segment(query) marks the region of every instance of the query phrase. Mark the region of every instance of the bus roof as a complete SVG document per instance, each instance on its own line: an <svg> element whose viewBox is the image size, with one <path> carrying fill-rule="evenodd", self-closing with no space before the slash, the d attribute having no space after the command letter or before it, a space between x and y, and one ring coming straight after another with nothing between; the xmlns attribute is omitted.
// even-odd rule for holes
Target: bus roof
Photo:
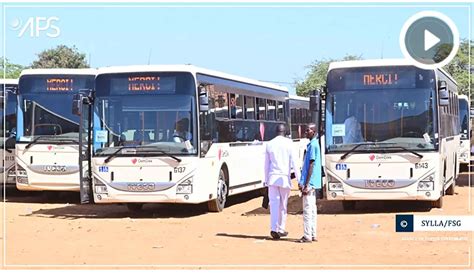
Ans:
<svg viewBox="0 0 474 273"><path fill-rule="evenodd" d="M0 84L18 84L18 79L0 79Z"/></svg>
<svg viewBox="0 0 474 273"><path fill-rule="evenodd" d="M59 69L56 68L52 69L27 69L22 71L20 77L26 75L59 75L63 74L72 75L96 75L97 71L97 69L91 68L85 68L71 69L67 68Z"/></svg>
<svg viewBox="0 0 474 273"><path fill-rule="evenodd" d="M308 101L309 103L309 97L305 97L296 95L289 95L289 99L292 100Z"/></svg>
<svg viewBox="0 0 474 273"><path fill-rule="evenodd" d="M365 67L388 66L413 66L413 63L406 59L375 59L371 60L358 60L346 61L330 62L328 72L333 69L346 68ZM457 83L451 75L447 72L441 68L436 70L442 73L457 85Z"/></svg>
<svg viewBox="0 0 474 273"><path fill-rule="evenodd" d="M231 80L250 84L263 87L274 89L281 91L288 92L288 88L274 84L261 81L238 76L225 73L213 70L202 68L192 65L132 65L130 66L116 66L99 68L97 74L111 74L118 73L141 72L188 72L194 75L198 74L204 74L210 76L227 79Z"/></svg>

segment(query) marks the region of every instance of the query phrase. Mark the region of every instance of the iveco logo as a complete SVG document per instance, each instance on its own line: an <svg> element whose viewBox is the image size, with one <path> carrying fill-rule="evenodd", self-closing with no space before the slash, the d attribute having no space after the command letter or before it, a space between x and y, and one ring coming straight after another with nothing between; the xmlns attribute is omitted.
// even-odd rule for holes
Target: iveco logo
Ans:
<svg viewBox="0 0 474 273"><path fill-rule="evenodd" d="M127 189L128 191L143 192L154 191L155 189L155 184L153 183L127 183Z"/></svg>
<svg viewBox="0 0 474 273"><path fill-rule="evenodd" d="M63 173L67 171L67 167L62 165L47 165L42 169L46 172L50 172Z"/></svg>
<svg viewBox="0 0 474 273"><path fill-rule="evenodd" d="M395 187L395 181L390 179L367 179L369 180L365 180L364 179L366 188L391 188Z"/></svg>

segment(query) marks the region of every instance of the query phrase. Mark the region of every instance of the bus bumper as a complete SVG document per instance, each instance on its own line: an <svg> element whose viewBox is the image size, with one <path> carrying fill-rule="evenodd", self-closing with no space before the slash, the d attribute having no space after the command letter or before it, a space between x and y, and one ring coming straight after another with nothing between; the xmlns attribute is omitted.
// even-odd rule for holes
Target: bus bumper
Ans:
<svg viewBox="0 0 474 273"><path fill-rule="evenodd" d="M327 199L330 200L413 200L434 201L440 199L440 193L433 191L419 191L415 194L410 194L409 192L403 191L378 192L364 191L354 192L349 195L345 195L343 191L327 191Z"/></svg>
<svg viewBox="0 0 474 273"><path fill-rule="evenodd" d="M41 182L37 182L29 184L24 184L17 181L16 186L17 189L21 191L66 191L79 192L80 190L79 185L76 183L67 183L65 182L61 183Z"/></svg>
<svg viewBox="0 0 474 273"><path fill-rule="evenodd" d="M177 193L178 186L174 185L164 190L147 192L138 190L136 191L130 191L120 190L95 180L94 183L93 195L95 203L178 203L197 204L202 202L202 200L198 200L193 193L192 186L188 192Z"/></svg>

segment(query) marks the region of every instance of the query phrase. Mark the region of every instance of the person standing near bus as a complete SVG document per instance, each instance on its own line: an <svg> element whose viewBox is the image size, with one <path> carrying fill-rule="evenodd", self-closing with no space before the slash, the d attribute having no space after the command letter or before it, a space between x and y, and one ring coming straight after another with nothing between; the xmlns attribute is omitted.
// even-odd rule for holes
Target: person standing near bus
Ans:
<svg viewBox="0 0 474 273"><path fill-rule="evenodd" d="M288 198L292 187L291 180L291 171L293 167L296 178L298 179L300 175L300 170L296 161L296 157L293 153L292 148L292 140L285 137L286 133L286 127L283 123L276 126L276 130L277 136L267 143L265 155L265 163L264 167L265 177L264 185L268 187L268 191L271 221L271 230L270 234L273 239L279 239L288 235L288 232L285 230L287 214L287 208Z"/></svg>
<svg viewBox="0 0 474 273"><path fill-rule="evenodd" d="M321 156L320 149L317 137L317 128L314 123L310 123L306 130L306 136L310 139L310 143L308 143L305 156L300 180L298 185L303 197L303 209L304 231L303 237L296 242L302 243L310 243L313 241L317 241L316 232L316 219L317 215L316 198L316 190L321 187Z"/></svg>

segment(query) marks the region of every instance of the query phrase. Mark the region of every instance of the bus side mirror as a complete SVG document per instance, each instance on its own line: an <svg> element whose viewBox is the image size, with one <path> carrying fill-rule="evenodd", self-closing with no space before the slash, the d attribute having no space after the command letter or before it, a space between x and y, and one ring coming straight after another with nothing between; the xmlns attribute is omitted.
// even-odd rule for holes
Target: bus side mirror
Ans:
<svg viewBox="0 0 474 273"><path fill-rule="evenodd" d="M11 133L9 137L6 139L5 144L5 148L8 149L15 149L16 139L16 133Z"/></svg>
<svg viewBox="0 0 474 273"><path fill-rule="evenodd" d="M442 80L438 82L438 87L439 101L439 105L442 106L448 106L449 104L449 94L447 84L447 82Z"/></svg>
<svg viewBox="0 0 474 273"><path fill-rule="evenodd" d="M208 95L206 89L204 85L200 85L199 88L199 108L200 112L207 112L209 109L209 102Z"/></svg>
<svg viewBox="0 0 474 273"><path fill-rule="evenodd" d="M73 96L72 105L72 114L77 116L81 116L82 114L82 94L76 94Z"/></svg>

